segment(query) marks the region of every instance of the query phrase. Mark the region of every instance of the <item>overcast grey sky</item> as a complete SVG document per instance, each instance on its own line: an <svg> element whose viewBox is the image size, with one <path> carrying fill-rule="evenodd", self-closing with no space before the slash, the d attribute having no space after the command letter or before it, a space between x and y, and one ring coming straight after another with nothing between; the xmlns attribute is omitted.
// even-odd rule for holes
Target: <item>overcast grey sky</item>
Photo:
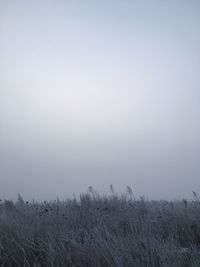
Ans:
<svg viewBox="0 0 200 267"><path fill-rule="evenodd" d="M132 187L136 195L144 195L156 199L170 199L186 197L192 197L192 190L200 192L200 33L200 1L175 1L153 0L149 1L121 0L82 1L54 0L0 0L0 196L4 198L16 198L18 192L26 199L52 199L69 197L74 192L78 194L87 190L88 186L92 186L100 192L106 192L111 183L120 192L124 191L127 185Z"/></svg>

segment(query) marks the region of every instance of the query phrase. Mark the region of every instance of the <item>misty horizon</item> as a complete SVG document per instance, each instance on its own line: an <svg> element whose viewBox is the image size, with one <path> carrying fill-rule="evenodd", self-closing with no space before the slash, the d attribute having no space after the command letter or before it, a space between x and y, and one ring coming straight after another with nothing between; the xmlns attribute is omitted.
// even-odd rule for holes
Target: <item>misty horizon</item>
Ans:
<svg viewBox="0 0 200 267"><path fill-rule="evenodd" d="M86 192L90 185L100 193L107 193L111 183L118 193L123 193L129 185L137 197L143 195L151 199L167 199L192 198L192 191L200 192L200 168L199 164L200 152L200 89L199 63L200 59L200 37L199 33L200 19L200 3L196 1L116 1L51 1L9 1L0 1L0 178L0 198L15 199L19 193L25 199L50 200L58 197L63 199Z"/></svg>

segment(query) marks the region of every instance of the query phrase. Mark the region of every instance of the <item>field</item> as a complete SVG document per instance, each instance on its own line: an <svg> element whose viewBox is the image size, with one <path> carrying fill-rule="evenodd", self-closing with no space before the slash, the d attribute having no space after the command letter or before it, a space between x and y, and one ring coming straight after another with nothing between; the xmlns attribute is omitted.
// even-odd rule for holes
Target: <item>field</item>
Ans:
<svg viewBox="0 0 200 267"><path fill-rule="evenodd" d="M200 200L196 192L192 201L183 200L179 201L149 201L143 197L136 199L128 186L126 194L117 195L111 188L111 194L106 196L100 195L90 187L88 192L77 198L69 199L65 201L56 200L39 203L35 202L26 202L19 196L16 202L5 200L0 200L0 266L39 267L45 266L94 267L179 267L200 267Z"/></svg>

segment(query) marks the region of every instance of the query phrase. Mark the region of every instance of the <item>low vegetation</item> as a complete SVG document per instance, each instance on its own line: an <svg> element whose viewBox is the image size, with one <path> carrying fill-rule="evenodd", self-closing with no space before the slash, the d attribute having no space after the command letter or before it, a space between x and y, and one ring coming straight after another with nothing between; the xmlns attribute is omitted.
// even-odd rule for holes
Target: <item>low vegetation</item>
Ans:
<svg viewBox="0 0 200 267"><path fill-rule="evenodd" d="M16 202L1 199L0 210L0 265L5 267L26 266L40 267L44 266L95 267L185 267L200 267L200 199L194 192L194 199L190 201L185 200L179 201L149 201L142 197L136 200L132 191L128 186L126 194L118 196L111 187L111 194L107 196L100 195L90 187L88 192L79 197L63 201L58 200L40 203L24 201L20 196Z"/></svg>

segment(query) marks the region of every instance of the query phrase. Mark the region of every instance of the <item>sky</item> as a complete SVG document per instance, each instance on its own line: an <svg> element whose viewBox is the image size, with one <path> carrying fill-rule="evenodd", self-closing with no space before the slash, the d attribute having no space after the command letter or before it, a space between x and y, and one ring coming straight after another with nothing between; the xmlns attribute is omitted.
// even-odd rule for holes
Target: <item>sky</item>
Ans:
<svg viewBox="0 0 200 267"><path fill-rule="evenodd" d="M59 198L63 199L86 192L90 185L101 193L108 193L110 184L120 193L126 191L126 186L131 186L136 197L143 195L151 199L169 199L192 198L192 191L200 192L200 67L200 2L193 0L166 1L162 0L142 1L132 0L64 0L0 0L0 198L15 199L18 193L26 199L42 200Z"/></svg>

